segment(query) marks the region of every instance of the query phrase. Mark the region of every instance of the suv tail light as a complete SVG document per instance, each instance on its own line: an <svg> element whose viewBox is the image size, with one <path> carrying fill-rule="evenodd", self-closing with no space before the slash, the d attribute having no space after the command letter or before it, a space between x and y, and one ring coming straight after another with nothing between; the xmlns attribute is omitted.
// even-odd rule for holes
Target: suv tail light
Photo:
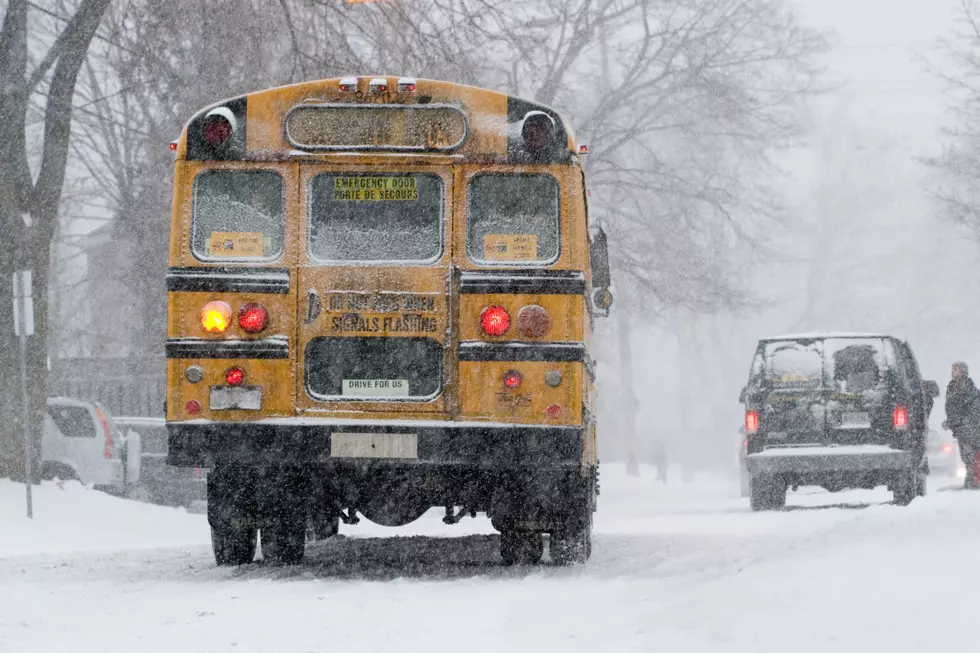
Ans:
<svg viewBox="0 0 980 653"><path fill-rule="evenodd" d="M754 433L758 431L760 423L759 413L755 410L749 410L745 412L745 427L746 433Z"/></svg>
<svg viewBox="0 0 980 653"><path fill-rule="evenodd" d="M908 425L908 416L906 408L903 406L896 406L893 412L893 426L897 429L904 430Z"/></svg>
<svg viewBox="0 0 980 653"><path fill-rule="evenodd" d="M112 434L106 417L101 408L97 406L96 409L96 414L102 428L104 436L104 459L112 459L114 452L114 444Z"/></svg>

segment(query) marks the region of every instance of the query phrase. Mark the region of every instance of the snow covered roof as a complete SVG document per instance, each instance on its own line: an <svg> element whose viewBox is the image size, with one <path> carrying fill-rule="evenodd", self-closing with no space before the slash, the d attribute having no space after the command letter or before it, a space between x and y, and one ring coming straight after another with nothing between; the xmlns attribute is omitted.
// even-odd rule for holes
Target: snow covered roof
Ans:
<svg viewBox="0 0 980 653"><path fill-rule="evenodd" d="M885 334L878 333L843 332L811 332L807 333L802 333L782 335L762 338L761 341L780 341L785 340L789 341L796 340L814 340L835 338L840 339L847 339L852 338L857 339L880 338L891 337Z"/></svg>
<svg viewBox="0 0 980 653"><path fill-rule="evenodd" d="M825 340L829 338L890 338L889 334L881 333L854 333L843 331L812 331L808 333L791 333L780 336L771 336L767 338L761 338L759 342L771 342L781 340Z"/></svg>

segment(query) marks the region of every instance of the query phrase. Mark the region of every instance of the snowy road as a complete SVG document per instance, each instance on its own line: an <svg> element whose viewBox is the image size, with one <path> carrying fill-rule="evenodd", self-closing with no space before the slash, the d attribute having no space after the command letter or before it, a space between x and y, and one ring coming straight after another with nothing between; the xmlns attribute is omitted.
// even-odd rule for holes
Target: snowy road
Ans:
<svg viewBox="0 0 980 653"><path fill-rule="evenodd" d="M656 486L650 473L632 480L615 468L605 469L593 561L581 568L503 568L497 563L496 538L485 519L469 520L455 527L443 526L435 513L404 529L391 530L362 523L345 537L311 547L303 567L286 569L257 564L238 569L217 569L212 562L204 516L117 500L79 487L44 486L38 492L35 523L28 525L21 515L21 486L0 485L0 650L22 653L265 651L280 653L315 651L702 651L805 652L973 650L975 638L956 626L974 623L980 604L973 586L980 582L980 493L943 491L934 483L929 495L906 509L890 505L888 492L791 494L787 512L753 515L734 489L722 484Z"/></svg>

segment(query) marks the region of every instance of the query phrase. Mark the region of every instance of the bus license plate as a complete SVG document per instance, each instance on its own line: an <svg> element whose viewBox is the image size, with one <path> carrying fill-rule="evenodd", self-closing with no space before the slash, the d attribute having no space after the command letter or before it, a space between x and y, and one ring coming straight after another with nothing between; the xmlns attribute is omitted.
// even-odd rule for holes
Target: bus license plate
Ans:
<svg viewBox="0 0 980 653"><path fill-rule="evenodd" d="M210 390L210 400L209 405L211 410L229 410L233 409L248 410L262 410L262 387L241 387L213 386Z"/></svg>
<svg viewBox="0 0 980 653"><path fill-rule="evenodd" d="M413 433L342 433L332 432L331 437L331 458L369 458L392 459L418 459L418 447L417 434Z"/></svg>

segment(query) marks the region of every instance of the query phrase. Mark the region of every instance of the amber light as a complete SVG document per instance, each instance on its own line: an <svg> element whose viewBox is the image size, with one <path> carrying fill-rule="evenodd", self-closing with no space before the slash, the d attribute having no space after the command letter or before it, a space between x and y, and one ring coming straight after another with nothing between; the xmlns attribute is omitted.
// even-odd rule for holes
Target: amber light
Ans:
<svg viewBox="0 0 980 653"><path fill-rule="evenodd" d="M757 411L753 410L750 410L745 412L745 428L747 433L754 433L758 431L760 423L759 415Z"/></svg>
<svg viewBox="0 0 980 653"><path fill-rule="evenodd" d="M248 333L255 334L265 330L268 324L269 318L268 311L259 304L251 303L243 306L240 311L238 316L239 326Z"/></svg>
<svg viewBox="0 0 980 653"><path fill-rule="evenodd" d="M492 336L499 336L503 335L509 330L511 318L509 314L505 308L498 306L489 306L483 310L480 317L481 327L486 334Z"/></svg>
<svg viewBox="0 0 980 653"><path fill-rule="evenodd" d="M505 387L509 389L515 389L519 388L522 382L522 376L517 370L511 370L506 373L503 380Z"/></svg>
<svg viewBox="0 0 980 653"><path fill-rule="evenodd" d="M226 302L218 301L214 301L206 304L202 309L200 315L201 324L204 330L209 333L222 333L227 330L231 322L232 314L231 307Z"/></svg>
<svg viewBox="0 0 980 653"><path fill-rule="evenodd" d="M226 371L225 376L226 383L233 386L237 386L243 383L245 376L243 370L237 367L234 367Z"/></svg>

